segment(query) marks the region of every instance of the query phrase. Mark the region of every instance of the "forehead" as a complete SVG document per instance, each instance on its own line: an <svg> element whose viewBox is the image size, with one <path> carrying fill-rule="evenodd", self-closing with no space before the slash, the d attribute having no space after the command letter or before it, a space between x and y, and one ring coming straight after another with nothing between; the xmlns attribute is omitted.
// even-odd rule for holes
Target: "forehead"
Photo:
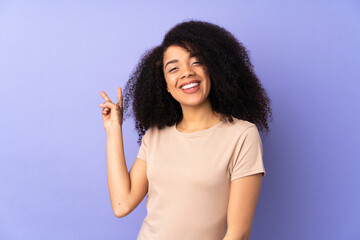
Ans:
<svg viewBox="0 0 360 240"><path fill-rule="evenodd" d="M165 60L170 58L179 57L185 57L190 56L191 52L188 51L184 48L180 46L169 46L164 53L164 55L163 59Z"/></svg>

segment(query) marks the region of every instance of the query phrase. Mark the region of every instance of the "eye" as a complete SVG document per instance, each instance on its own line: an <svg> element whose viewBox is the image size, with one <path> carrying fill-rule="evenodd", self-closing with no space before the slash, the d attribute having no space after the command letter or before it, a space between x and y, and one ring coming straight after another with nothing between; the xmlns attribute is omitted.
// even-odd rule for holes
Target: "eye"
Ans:
<svg viewBox="0 0 360 240"><path fill-rule="evenodd" d="M193 64L201 64L201 62L200 61L197 61L193 62Z"/></svg>
<svg viewBox="0 0 360 240"><path fill-rule="evenodd" d="M168 71L171 72L176 69L176 67L171 69Z"/></svg>

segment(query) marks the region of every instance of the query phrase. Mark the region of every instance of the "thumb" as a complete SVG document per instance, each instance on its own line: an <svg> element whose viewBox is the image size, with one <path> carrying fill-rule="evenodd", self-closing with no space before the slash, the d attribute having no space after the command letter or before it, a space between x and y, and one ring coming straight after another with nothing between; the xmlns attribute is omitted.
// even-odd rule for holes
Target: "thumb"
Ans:
<svg viewBox="0 0 360 240"><path fill-rule="evenodd" d="M99 106L103 107L107 107L111 109L111 110L116 109L117 106L115 106L117 105L109 101L107 101Z"/></svg>

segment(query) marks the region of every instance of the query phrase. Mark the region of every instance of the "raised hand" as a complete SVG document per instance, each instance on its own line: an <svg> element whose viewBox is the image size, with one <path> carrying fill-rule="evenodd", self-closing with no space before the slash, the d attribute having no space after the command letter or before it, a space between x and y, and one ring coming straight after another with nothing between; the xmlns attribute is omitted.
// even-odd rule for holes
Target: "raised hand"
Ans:
<svg viewBox="0 0 360 240"><path fill-rule="evenodd" d="M106 130L107 131L113 127L122 126L123 118L123 106L122 91L121 87L117 87L117 104L114 104L107 95L104 91L99 92L105 101L104 103L98 105L102 108L102 115L104 126Z"/></svg>

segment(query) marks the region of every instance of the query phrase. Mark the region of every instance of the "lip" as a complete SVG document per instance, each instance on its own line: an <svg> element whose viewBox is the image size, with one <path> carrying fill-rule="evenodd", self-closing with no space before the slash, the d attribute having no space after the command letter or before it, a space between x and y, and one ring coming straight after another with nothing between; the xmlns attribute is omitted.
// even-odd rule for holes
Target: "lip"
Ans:
<svg viewBox="0 0 360 240"><path fill-rule="evenodd" d="M181 84L179 88L181 88L183 86L188 84L197 82L200 83L200 80L194 80L184 83L182 85Z"/></svg>

